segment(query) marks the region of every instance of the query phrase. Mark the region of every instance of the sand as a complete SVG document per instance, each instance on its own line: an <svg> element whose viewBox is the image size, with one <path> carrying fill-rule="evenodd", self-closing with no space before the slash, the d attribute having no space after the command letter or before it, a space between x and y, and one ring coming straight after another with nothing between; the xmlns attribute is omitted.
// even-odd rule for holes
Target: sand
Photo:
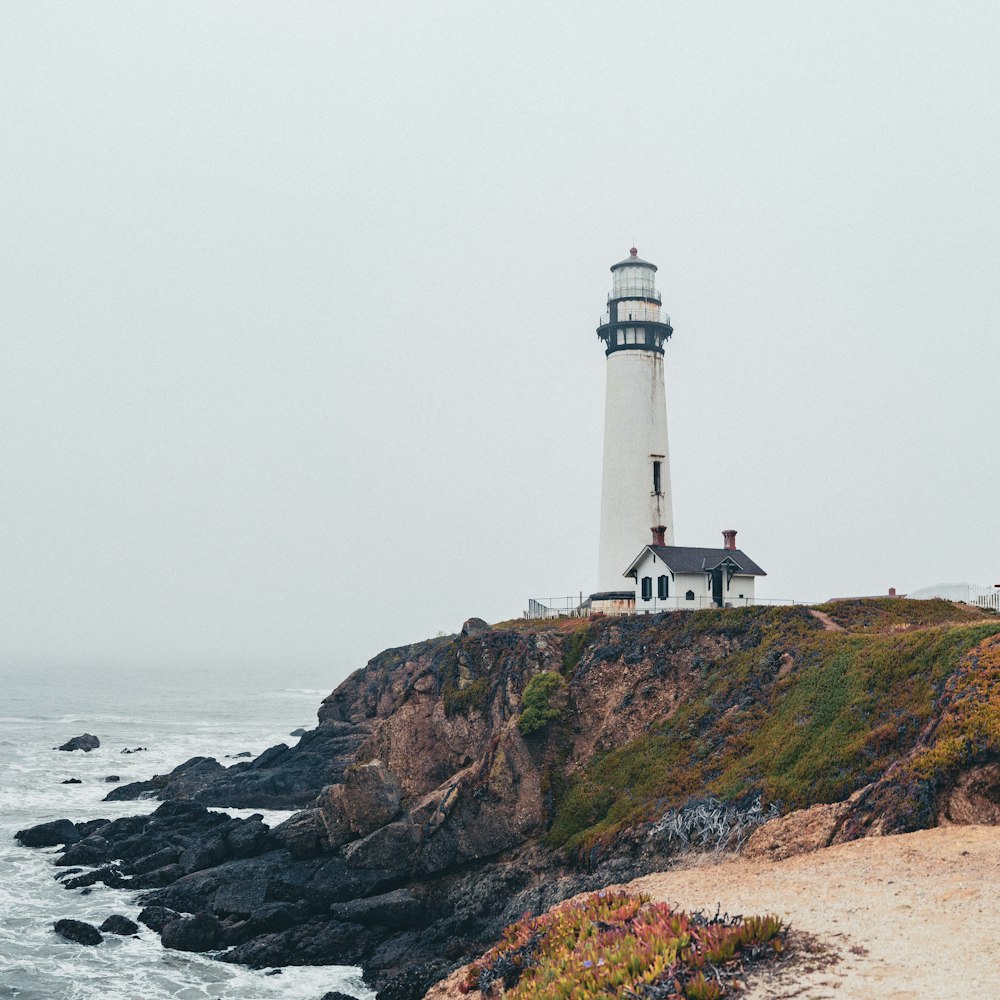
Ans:
<svg viewBox="0 0 1000 1000"><path fill-rule="evenodd" d="M949 1000L961 998L1000 998L1000 827L952 826L891 837L866 839L775 862L735 859L715 865L652 874L628 885L686 909L715 909L718 904L729 913L776 913L820 946L818 953L808 954L807 942L799 937L799 956L780 970L752 978L742 997L751 1000L786 998L853 1000Z"/></svg>

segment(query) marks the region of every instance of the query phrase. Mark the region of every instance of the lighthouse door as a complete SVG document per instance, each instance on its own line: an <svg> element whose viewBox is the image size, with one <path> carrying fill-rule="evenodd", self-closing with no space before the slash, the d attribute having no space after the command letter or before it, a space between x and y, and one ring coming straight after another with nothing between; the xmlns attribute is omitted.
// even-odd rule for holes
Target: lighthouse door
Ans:
<svg viewBox="0 0 1000 1000"><path fill-rule="evenodd" d="M711 572L712 582L712 598L714 603L719 607L723 607L723 571L722 567L717 567Z"/></svg>

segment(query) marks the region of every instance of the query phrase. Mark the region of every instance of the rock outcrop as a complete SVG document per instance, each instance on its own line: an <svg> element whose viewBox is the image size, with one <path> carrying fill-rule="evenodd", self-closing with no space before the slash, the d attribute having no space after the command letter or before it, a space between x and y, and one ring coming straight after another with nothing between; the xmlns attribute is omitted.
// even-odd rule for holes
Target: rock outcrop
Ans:
<svg viewBox="0 0 1000 1000"><path fill-rule="evenodd" d="M86 753L98 748L100 745L100 740L96 736L86 733L72 738L56 749L63 751L72 751L81 750Z"/></svg>
<svg viewBox="0 0 1000 1000"><path fill-rule="evenodd" d="M89 946L100 945L103 941L103 936L97 928L90 924L79 920L65 918L57 921L54 925L54 929L57 934L69 941L80 944Z"/></svg>
<svg viewBox="0 0 1000 1000"><path fill-rule="evenodd" d="M410 1000L444 972L489 947L506 923L574 894L661 868L690 845L676 809L721 784L735 804L764 794L778 778L808 805L842 788L845 801L784 816L752 834L746 850L771 859L910 824L985 815L1000 798L987 749L960 756L966 779L927 777L927 752L937 761L933 705L967 705L959 689L882 720L868 704L872 736L837 749L839 773L820 788L794 784L796 755L787 750L792 735L814 733L819 715L809 698L825 697L823 722L841 703L806 673L823 669L830 648L835 678L843 677L842 658L859 647L849 621L831 632L805 610L764 608L557 624L541 629L491 627L470 618L461 633L386 651L346 679L321 705L317 726L291 746L283 744L227 767L209 757L195 757L168 773L110 790L109 801L151 794L165 801L150 815L73 824L66 820L19 832L22 844L65 846L58 865L88 867L62 881L69 890L101 883L140 892L141 920L173 948L221 951L223 960L263 967L318 963L361 964L383 999ZM538 729L519 726L528 686L540 675L558 675ZM771 722L766 710L786 712L789 720L777 743L788 768L752 742ZM236 820L208 806L297 809L291 818L270 830L259 815ZM983 636L962 626L955 649L1000 629L976 619ZM858 716L848 705L840 725L854 725ZM726 831L711 831L712 845L726 845ZM912 691L912 679L901 671L900 690Z"/></svg>

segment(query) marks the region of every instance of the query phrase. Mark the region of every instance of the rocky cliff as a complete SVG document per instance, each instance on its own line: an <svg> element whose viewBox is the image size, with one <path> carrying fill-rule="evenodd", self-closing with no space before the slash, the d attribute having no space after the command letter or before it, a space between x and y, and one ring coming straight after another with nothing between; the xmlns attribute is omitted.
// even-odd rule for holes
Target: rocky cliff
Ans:
<svg viewBox="0 0 1000 1000"><path fill-rule="evenodd" d="M536 912L575 892L663 867L681 849L737 845L768 813L824 805L840 839L955 821L996 801L995 767L1000 760L1000 619L979 610L938 602L875 601L828 605L818 617L805 607L684 612L642 618L489 626L473 620L458 634L383 652L341 684L320 707L318 726L297 742L230 767L198 757L169 774L113 790L109 799L152 793L166 802L150 816L61 826L47 833L25 832L25 842L66 844L59 865L95 868L66 881L71 888L99 880L143 891L147 921L173 948L222 949L223 960L266 966L299 963L358 963L385 997L417 997L437 975L484 950L507 922L529 909ZM234 821L205 806L299 809L292 818L271 831L257 818Z"/></svg>

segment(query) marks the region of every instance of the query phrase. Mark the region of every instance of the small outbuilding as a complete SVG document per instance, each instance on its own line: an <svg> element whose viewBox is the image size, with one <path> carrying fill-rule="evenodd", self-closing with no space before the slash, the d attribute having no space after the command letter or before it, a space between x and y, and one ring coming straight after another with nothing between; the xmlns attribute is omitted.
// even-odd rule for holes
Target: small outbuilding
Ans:
<svg viewBox="0 0 1000 1000"><path fill-rule="evenodd" d="M664 545L663 529L653 528L653 542L640 551L623 575L634 580L635 596L634 610L639 613L669 610L751 605L755 603L755 579L766 572L735 545L736 530L723 531L724 547L710 548Z"/></svg>

